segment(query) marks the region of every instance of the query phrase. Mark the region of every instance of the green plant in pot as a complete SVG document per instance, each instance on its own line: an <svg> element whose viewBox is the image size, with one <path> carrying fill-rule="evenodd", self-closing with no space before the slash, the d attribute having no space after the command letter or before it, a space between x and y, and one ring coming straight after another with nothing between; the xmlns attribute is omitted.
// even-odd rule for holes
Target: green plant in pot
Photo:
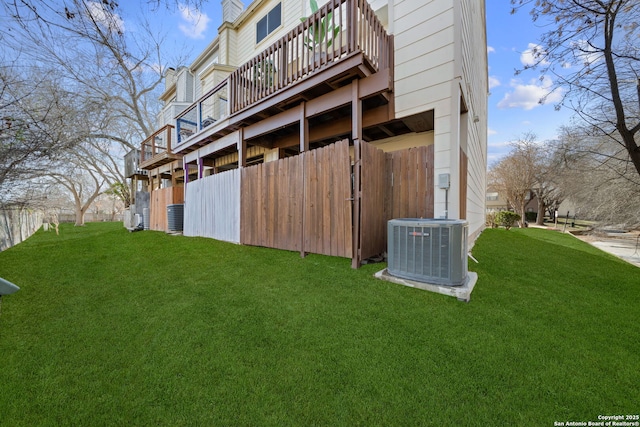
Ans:
<svg viewBox="0 0 640 427"><path fill-rule="evenodd" d="M270 59L266 59L259 62L254 65L252 74L254 83L259 84L264 82L268 88L274 84L276 69L273 63Z"/></svg>
<svg viewBox="0 0 640 427"><path fill-rule="evenodd" d="M304 45L310 50L319 51L326 39L326 45L324 51L326 52L331 46L334 40L341 30L339 26L333 27L331 24L333 13L330 13L322 19L319 24L312 24L309 28L309 36L304 38ZM319 10L318 5L316 0L310 0L310 4L312 15L316 13ZM300 21L304 22L310 18L306 17L302 17Z"/></svg>

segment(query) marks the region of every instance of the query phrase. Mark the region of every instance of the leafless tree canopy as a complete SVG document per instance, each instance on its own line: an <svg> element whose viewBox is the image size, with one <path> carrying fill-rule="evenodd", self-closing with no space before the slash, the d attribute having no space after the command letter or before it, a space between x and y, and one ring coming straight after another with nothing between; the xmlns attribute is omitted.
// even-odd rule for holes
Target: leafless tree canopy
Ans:
<svg viewBox="0 0 640 427"><path fill-rule="evenodd" d="M0 191L5 194L4 203L16 198L7 196L14 193L9 191L22 181L41 174L48 166L53 161L64 152L73 149L78 139L69 133L65 123L77 100L71 94L60 87L51 73L33 68L28 73L20 72L11 64L0 66Z"/></svg>
<svg viewBox="0 0 640 427"><path fill-rule="evenodd" d="M593 136L583 128L575 126L562 128L559 142L562 155L561 189L577 206L582 217L595 220L607 225L613 224L626 227L640 227L640 179L630 164L620 152L620 148L610 144L607 138L602 136Z"/></svg>
<svg viewBox="0 0 640 427"><path fill-rule="evenodd" d="M505 198L509 204L521 217L521 226L525 222L525 207L529 200L528 196L535 195L538 201L538 210L537 223L542 225L547 208L556 207L563 201L565 195L562 183L563 179L563 166L564 153L563 148L556 141L538 142L535 133L525 133L517 140L511 143L512 148L509 154L493 165L489 173L489 183L491 187Z"/></svg>
<svg viewBox="0 0 640 427"><path fill-rule="evenodd" d="M0 29L0 56L3 60L0 69L0 189L10 187L15 194L30 179L44 187L43 176L65 188L75 197L77 211L108 188L123 188L122 158L125 152L138 146L141 141L155 130L155 118L161 106L157 98L161 92L162 72L167 66L166 59L161 56L162 35L153 33L145 18L136 23L137 30L135 38L127 33L118 3L114 1L69 0L63 1L39 0L10 0L0 5L3 23ZM149 2L154 7L173 7L173 0ZM172 62L181 62L183 58L175 57ZM10 192L0 191L1 198ZM120 193L125 200L128 194Z"/></svg>
<svg viewBox="0 0 640 427"><path fill-rule="evenodd" d="M512 143L512 148L511 152L492 167L489 176L490 185L501 194L507 200L509 204L521 217L520 224L524 227L525 217L525 207L532 190L536 182L536 175L537 171L535 162L537 149L535 142L536 138L534 134L524 134L521 139Z"/></svg>
<svg viewBox="0 0 640 427"><path fill-rule="evenodd" d="M640 175L640 149L638 145L638 137L640 130L640 40L640 6L636 0L577 0L567 1L545 0L511 0L515 12L519 9L528 9L534 22L549 28L542 36L539 47L533 52L537 62L528 68L538 68L542 75L553 75L558 87L562 89L564 95L561 105L570 107L589 125L591 134L603 137L602 142L624 149L625 160L633 165L629 172Z"/></svg>

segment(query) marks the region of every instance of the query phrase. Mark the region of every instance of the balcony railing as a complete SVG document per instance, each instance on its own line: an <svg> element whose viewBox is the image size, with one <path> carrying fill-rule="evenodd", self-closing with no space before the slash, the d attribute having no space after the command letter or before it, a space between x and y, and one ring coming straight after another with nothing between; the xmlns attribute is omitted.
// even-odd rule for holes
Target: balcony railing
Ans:
<svg viewBox="0 0 640 427"><path fill-rule="evenodd" d="M225 118L229 117L298 82L320 71L357 53L362 53L366 59L372 73L392 66L393 47L391 39L366 0L330 0L329 2L261 53L235 70L224 80L187 108L176 117L176 147Z"/></svg>
<svg viewBox="0 0 640 427"><path fill-rule="evenodd" d="M147 171L140 169L141 149L133 149L126 154L124 158L125 168L125 177L130 178L136 175L147 175Z"/></svg>
<svg viewBox="0 0 640 427"><path fill-rule="evenodd" d="M331 0L314 14L258 55L241 66L229 76L231 91L231 115L333 63L337 62L358 51L364 54L372 66L374 72L390 66L391 45L389 36L366 0Z"/></svg>
<svg viewBox="0 0 640 427"><path fill-rule="evenodd" d="M174 126L170 125L166 125L145 139L142 143L141 150L140 163L150 160L156 155L165 153L172 154L171 137Z"/></svg>
<svg viewBox="0 0 640 427"><path fill-rule="evenodd" d="M229 115L228 96L228 80L226 79L219 84L194 103L188 107L181 113L177 117L176 130L177 128L177 144L180 144L195 134L210 126Z"/></svg>

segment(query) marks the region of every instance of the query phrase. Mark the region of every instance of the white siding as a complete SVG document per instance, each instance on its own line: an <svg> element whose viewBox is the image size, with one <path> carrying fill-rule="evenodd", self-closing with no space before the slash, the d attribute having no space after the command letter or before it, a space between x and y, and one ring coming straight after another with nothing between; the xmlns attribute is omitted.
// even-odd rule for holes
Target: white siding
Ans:
<svg viewBox="0 0 640 427"><path fill-rule="evenodd" d="M234 65L238 66L251 59L257 54L268 47L285 34L301 23L300 18L310 15L310 9L308 4L308 0L269 0L262 3L241 25L237 32L237 55L235 59L239 62ZM277 29L271 33L263 40L256 45L256 24L261 19L280 2L282 2L282 25ZM320 8L329 0L321 0L317 2Z"/></svg>
<svg viewBox="0 0 640 427"><path fill-rule="evenodd" d="M461 216L459 201L462 190L458 179L460 168L460 147L467 153L468 163L466 217L470 224L470 233L473 239L484 225L484 200L486 177L487 84L487 69L484 1L450 0L436 0L425 2L410 0L393 1L393 9L389 14L394 20L391 26L395 36L395 99L396 117L400 118L425 111L434 110L434 183L440 173L449 173L451 177L451 187L448 194L448 207L445 203L446 192L435 187L435 217L443 216L447 206L449 218L457 218ZM469 114L461 114L460 97L463 97Z"/></svg>
<svg viewBox="0 0 640 427"><path fill-rule="evenodd" d="M462 86L469 111L467 126L467 139L466 149L468 160L467 217L470 225L470 235L477 234L484 226L485 221L487 149L487 119L488 109L487 105L488 87L485 21L485 11L484 2L476 2L460 1L462 26L461 35L461 48ZM478 119L476 123L474 116Z"/></svg>
<svg viewBox="0 0 640 427"><path fill-rule="evenodd" d="M426 3L404 0L394 4L395 57L395 83L396 117L403 117L413 114L434 109L440 100L450 98L451 94L450 82L453 78L454 48L454 14L451 0L437 0Z"/></svg>
<svg viewBox="0 0 640 427"><path fill-rule="evenodd" d="M410 133L379 140L369 143L386 152L390 151L394 151L416 147L433 145L434 139L434 134L431 130L427 132L415 133Z"/></svg>
<svg viewBox="0 0 640 427"><path fill-rule="evenodd" d="M207 237L235 243L240 243L240 169L235 169L196 180L187 184L185 200L184 236L196 236Z"/></svg>

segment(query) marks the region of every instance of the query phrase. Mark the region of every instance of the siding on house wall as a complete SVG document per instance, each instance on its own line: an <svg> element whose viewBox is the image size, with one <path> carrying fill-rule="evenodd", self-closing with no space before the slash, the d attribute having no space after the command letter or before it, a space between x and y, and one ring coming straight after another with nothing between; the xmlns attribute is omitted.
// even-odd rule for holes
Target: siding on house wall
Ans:
<svg viewBox="0 0 640 427"><path fill-rule="evenodd" d="M270 0L264 2L243 22L237 32L237 37L236 41L237 51L236 57L237 63L232 65L238 66L246 62L265 49L301 22L299 18L310 15L310 10L308 4L308 0ZM282 17L281 26L270 34L258 44L256 44L256 24L261 19L280 2L282 2ZM319 7L327 3L328 0L322 0L318 2Z"/></svg>
<svg viewBox="0 0 640 427"><path fill-rule="evenodd" d="M430 130L429 132L413 133L405 134L371 142L370 144L386 152L396 151L416 147L433 145L434 139L434 133Z"/></svg>
<svg viewBox="0 0 640 427"><path fill-rule="evenodd" d="M484 2L474 2L460 1L461 17L461 50L462 84L469 113L466 118L467 137L465 150L468 158L467 217L471 237L483 229L485 221L487 148L487 115L488 111L487 102L488 86L486 44L486 36L484 24L485 16ZM476 115L479 120L474 122Z"/></svg>
<svg viewBox="0 0 640 427"><path fill-rule="evenodd" d="M223 77L218 69L216 71L216 65L219 59L217 48L205 64L204 64L194 71L195 77L195 99L198 99L214 87L228 75L225 72Z"/></svg>
<svg viewBox="0 0 640 427"><path fill-rule="evenodd" d="M484 2L472 2L460 0L435 0L427 2L404 0L395 2L390 15L394 17L393 30L395 37L395 99L396 117L400 118L425 111L434 110L434 125L433 140L435 152L435 177L442 173L449 173L452 179L448 196L449 204L445 204L445 191L435 187L435 217L442 217L447 207L449 218L466 217L470 224L470 234L474 237L484 226L484 198L486 179L487 68ZM467 190L460 188L460 147L468 156ZM466 193L466 213L460 213L460 194ZM461 114L461 96L469 110L468 114ZM473 121L475 116L479 118L478 122Z"/></svg>
<svg viewBox="0 0 640 427"><path fill-rule="evenodd" d="M441 173L449 173L453 176L457 176L458 172L455 166L459 154L456 147L458 142L457 127L457 115L459 110L453 92L452 84L455 74L455 14L452 0L436 0L428 2L417 2L413 0L395 1L392 14L394 18L393 29L395 36L395 101L396 117L400 118L425 111L434 110L434 174L435 178ZM434 187L434 217L443 217L448 206L449 217L458 217L457 203L445 203L445 191ZM458 180L451 180L452 187L449 191L449 200L458 200Z"/></svg>
<svg viewBox="0 0 640 427"><path fill-rule="evenodd" d="M452 74L454 57L454 45L453 10L450 0L436 0L425 4L411 0L404 0L394 4L395 59L395 95L396 117L402 117L433 109L442 101L450 98L450 82Z"/></svg>

